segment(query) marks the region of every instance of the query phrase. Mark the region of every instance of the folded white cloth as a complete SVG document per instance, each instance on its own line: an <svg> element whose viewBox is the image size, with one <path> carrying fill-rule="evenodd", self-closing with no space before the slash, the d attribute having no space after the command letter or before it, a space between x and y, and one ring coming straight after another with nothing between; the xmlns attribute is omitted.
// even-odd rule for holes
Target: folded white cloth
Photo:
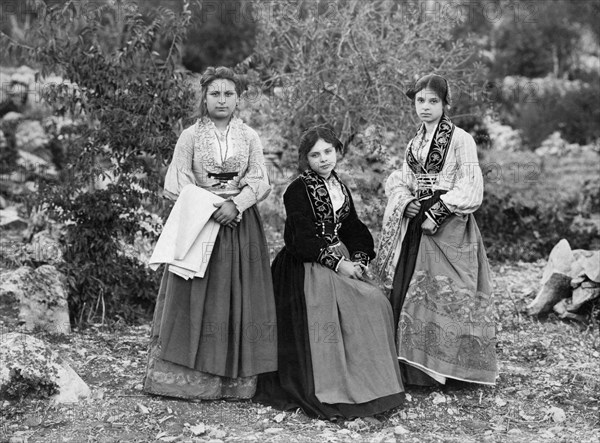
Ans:
<svg viewBox="0 0 600 443"><path fill-rule="evenodd" d="M211 219L211 215L217 210L213 203L224 202L223 198L192 184L187 184L182 190L170 213L155 247L148 266L155 271L163 263L169 264L168 270L186 279L204 276L220 226L217 222Z"/></svg>

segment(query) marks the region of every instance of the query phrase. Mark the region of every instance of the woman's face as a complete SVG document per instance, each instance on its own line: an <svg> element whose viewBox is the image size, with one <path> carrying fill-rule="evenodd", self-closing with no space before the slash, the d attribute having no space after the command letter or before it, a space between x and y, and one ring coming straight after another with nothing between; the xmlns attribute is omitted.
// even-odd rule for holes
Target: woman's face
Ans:
<svg viewBox="0 0 600 443"><path fill-rule="evenodd" d="M334 168L335 168L337 160L337 153L333 145L321 139L319 139L308 153L307 158L309 166L312 170L324 178L328 178Z"/></svg>
<svg viewBox="0 0 600 443"><path fill-rule="evenodd" d="M206 96L206 104L209 117L214 120L226 120L230 118L236 107L238 98L234 82L227 79L216 79L208 85Z"/></svg>
<svg viewBox="0 0 600 443"><path fill-rule="evenodd" d="M433 89L425 88L418 92L415 97L415 106L417 114L421 121L425 123L437 123L443 114L443 101Z"/></svg>

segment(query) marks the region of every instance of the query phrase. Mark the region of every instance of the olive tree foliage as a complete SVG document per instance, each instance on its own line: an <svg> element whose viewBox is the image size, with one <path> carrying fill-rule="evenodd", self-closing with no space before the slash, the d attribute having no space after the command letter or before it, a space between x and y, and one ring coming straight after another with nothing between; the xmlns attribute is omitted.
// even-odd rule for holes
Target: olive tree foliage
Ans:
<svg viewBox="0 0 600 443"><path fill-rule="evenodd" d="M371 227L376 230L380 222L383 205L382 184L385 178L398 164L406 144L416 131L417 123L413 105L404 92L421 76L428 73L438 73L448 78L458 106L450 113L460 125L460 117L472 117L480 112L484 96L485 71L482 65L473 62L477 48L467 42L451 38L454 22L441 12L432 14L421 9L423 2L349 0L316 2L308 1L279 1L268 14L261 14L255 55L245 66L255 68L262 83L262 90L270 93L270 118L286 140L282 162L295 164L298 141L303 130L313 124L331 124L340 135L346 151L345 160L338 169L345 168L364 201L363 213L372 219Z"/></svg>
<svg viewBox="0 0 600 443"><path fill-rule="evenodd" d="M41 206L50 209L53 216L66 225L63 240L66 273L71 287L69 302L73 321L80 322L100 317L133 319L137 314L150 310L156 291L157 278L138 261L123 251L122 242L131 241L136 235L154 236L160 222L153 214L162 181L160 171L171 154L184 118L190 114L192 96L186 83L186 75L179 69L182 44L191 15L188 2L184 1L183 10L179 15L161 7L150 19L141 15L135 2L129 1L88 2L84 0L67 2L56 7L49 7L39 0L37 18L18 40L13 36L3 35L1 43L6 55L16 62L34 63L39 70L42 97L57 115L62 115L75 122L68 135L62 138L65 158L59 180L41 185ZM155 50L166 43L168 48L164 56ZM51 74L65 80L52 82L45 80Z"/></svg>
<svg viewBox="0 0 600 443"><path fill-rule="evenodd" d="M382 135L390 130L402 144L414 133L417 122L412 104L405 95L405 91L422 75L433 72L443 75L449 80L455 97L462 103L469 102L473 108L466 113L476 113L481 101L485 75L484 67L469 60L476 48L461 40L454 40L451 33L455 23L443 14L431 14L421 10L422 2L378 1L365 2L359 0L316 2L279 1L270 14L261 16L254 60L267 90L271 91L272 117L285 132L291 146L296 143L302 130L312 124L331 123L350 150L364 144L366 149L375 149L383 143Z"/></svg>

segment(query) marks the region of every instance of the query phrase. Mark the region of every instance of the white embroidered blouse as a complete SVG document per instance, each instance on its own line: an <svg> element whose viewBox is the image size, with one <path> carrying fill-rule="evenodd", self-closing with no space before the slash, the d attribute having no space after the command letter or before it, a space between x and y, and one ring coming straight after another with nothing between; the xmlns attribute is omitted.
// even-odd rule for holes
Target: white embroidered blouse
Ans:
<svg viewBox="0 0 600 443"><path fill-rule="evenodd" d="M386 182L385 191L388 198L396 197L402 207L401 214L409 203L416 199L415 195L420 181L422 185L425 181L434 190L444 190L449 191L442 195L441 199L451 212L461 215L472 213L478 209L482 202L483 196L483 179L477 156L476 145L471 135L459 127L455 127L450 146L443 168L439 174L416 174L410 169L407 161L403 162L401 169L393 172ZM431 144L431 140L421 152L412 151L418 161L423 163L427 157ZM419 132L412 144L415 150L418 145L421 135ZM406 148L410 149L411 143Z"/></svg>
<svg viewBox="0 0 600 443"><path fill-rule="evenodd" d="M462 216L472 213L481 205L483 197L483 179L477 158L476 145L471 135L462 129L455 126L444 162L439 173L415 174L411 169L406 158L400 170L393 171L386 182L385 190L388 200L383 220L381 237L375 266L386 287L391 289L397 262L409 219L403 216L407 205L416 198L417 189L446 190L447 192L439 197L450 212ZM416 147L411 151L416 160L423 165L431 148L431 141L421 151ZM419 144L422 134L418 133L416 137L409 143L407 149ZM431 218L428 211L427 217Z"/></svg>
<svg viewBox="0 0 600 443"><path fill-rule="evenodd" d="M166 174L164 188L166 196L175 200L184 186L191 183L224 197L229 197L241 213L267 196L271 190L264 159L262 145L258 134L240 119L235 117L230 122L225 137L219 138L215 125L209 118L205 117L182 132L175 147L173 157ZM237 173L231 180L224 181L214 177L213 174L229 173Z"/></svg>

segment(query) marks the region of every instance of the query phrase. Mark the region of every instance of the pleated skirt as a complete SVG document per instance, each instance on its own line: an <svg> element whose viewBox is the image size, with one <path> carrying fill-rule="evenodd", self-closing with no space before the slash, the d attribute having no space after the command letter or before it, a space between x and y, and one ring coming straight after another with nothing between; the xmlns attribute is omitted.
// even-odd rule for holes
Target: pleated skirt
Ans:
<svg viewBox="0 0 600 443"><path fill-rule="evenodd" d="M278 255L272 265L278 322L278 372L260 375L255 400L285 410L301 408L308 416L329 419L371 416L389 410L402 404L404 399L403 388L394 346L394 334L392 310L385 295L374 285L342 276L317 263L302 263L284 249Z"/></svg>
<svg viewBox="0 0 600 443"><path fill-rule="evenodd" d="M235 228L221 227L214 246L205 276L187 280L165 270L157 299L152 327L147 371L144 381L144 392L155 394L190 399L251 398L256 391L256 375L277 370L277 341L275 307L268 249L258 210L252 207L244 212L241 223Z"/></svg>
<svg viewBox="0 0 600 443"><path fill-rule="evenodd" d="M414 385L431 386L452 379L474 383L493 385L498 375L496 353L496 328L493 309L492 291L489 266L480 232L472 215L450 216L433 236L423 235L420 226L424 217L424 212L440 195L422 203L421 213L410 222L402 247L391 296L397 323L397 346L404 383Z"/></svg>

